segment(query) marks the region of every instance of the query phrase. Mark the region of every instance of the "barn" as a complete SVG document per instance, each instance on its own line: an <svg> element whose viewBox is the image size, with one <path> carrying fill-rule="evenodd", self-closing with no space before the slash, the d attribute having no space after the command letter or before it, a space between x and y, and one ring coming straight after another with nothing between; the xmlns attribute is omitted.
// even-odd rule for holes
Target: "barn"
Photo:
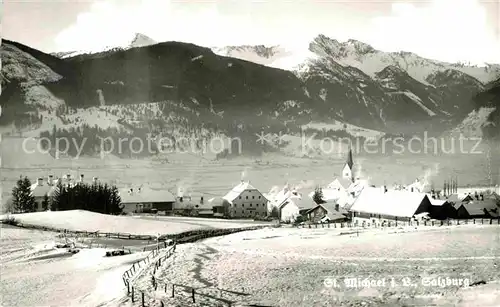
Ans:
<svg viewBox="0 0 500 307"><path fill-rule="evenodd" d="M423 193L395 190L388 191L384 188L378 188L368 187L363 190L350 209L354 222L363 223L363 222L374 223L380 223L384 221L408 221L417 214L429 212L432 205L427 195Z"/></svg>
<svg viewBox="0 0 500 307"><path fill-rule="evenodd" d="M172 193L166 190L156 190L146 187L140 187L138 188L129 188L123 189L119 192L123 207L123 212L128 213L135 213L158 212L162 211L168 214L172 212L175 199Z"/></svg>

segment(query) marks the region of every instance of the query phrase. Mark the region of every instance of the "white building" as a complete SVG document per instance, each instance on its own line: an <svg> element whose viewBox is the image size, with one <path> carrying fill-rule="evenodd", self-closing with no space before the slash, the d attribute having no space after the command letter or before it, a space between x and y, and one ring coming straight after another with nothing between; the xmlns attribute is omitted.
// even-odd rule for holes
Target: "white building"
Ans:
<svg viewBox="0 0 500 307"><path fill-rule="evenodd" d="M247 182L242 181L223 197L223 205L225 213L230 217L266 217L268 214L268 201L260 191Z"/></svg>

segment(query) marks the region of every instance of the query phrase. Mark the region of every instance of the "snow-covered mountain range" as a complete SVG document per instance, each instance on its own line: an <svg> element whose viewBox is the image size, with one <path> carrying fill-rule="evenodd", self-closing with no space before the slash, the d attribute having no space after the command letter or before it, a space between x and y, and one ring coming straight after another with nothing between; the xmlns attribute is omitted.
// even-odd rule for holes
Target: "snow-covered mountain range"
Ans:
<svg viewBox="0 0 500 307"><path fill-rule="evenodd" d="M194 121L226 120L228 126L233 125L231 118L239 118L249 126L256 122L270 127L270 122L285 123L300 125L313 121L322 123L341 122L375 130L398 133L407 128L409 134L419 129L433 130L452 129L478 107L472 102L475 95L485 90L488 83L500 77L500 65L493 64L481 67L441 62L424 58L410 52L383 52L355 39L342 42L320 35L301 48L291 48L283 46L232 46L207 48L188 43L174 42L159 43L142 34L136 34L132 39L119 46L109 46L98 50L76 51L49 55L15 42L5 41L1 48L3 62L2 71L2 88L7 94L0 98L13 109L8 112L14 117L19 113L19 100L39 111L59 109L66 105L78 109L103 105L125 105L169 101L196 114L205 114L206 118ZM473 113L470 122L475 122Z"/></svg>
<svg viewBox="0 0 500 307"><path fill-rule="evenodd" d="M157 44L158 42L149 37L145 35L140 33L136 33L133 38L126 42L120 45L116 46L105 46L95 49L81 50L67 51L50 53L55 56L63 59L77 56L82 55L98 54L99 53L113 51L125 50L138 47L142 47Z"/></svg>

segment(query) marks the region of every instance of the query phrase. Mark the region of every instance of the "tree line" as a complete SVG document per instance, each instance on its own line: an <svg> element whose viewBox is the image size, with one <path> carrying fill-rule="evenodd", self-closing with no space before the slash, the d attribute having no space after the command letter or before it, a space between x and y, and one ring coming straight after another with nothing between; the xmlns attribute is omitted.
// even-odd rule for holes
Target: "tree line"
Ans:
<svg viewBox="0 0 500 307"><path fill-rule="evenodd" d="M50 197L46 193L41 200L37 200L33 195L31 189L31 183L29 179L21 176L12 191L12 210L19 213L35 212L38 211L38 202L40 202L42 210L60 211L71 210L84 210L106 214L121 214L123 208L117 187L106 183L95 182L91 184L85 183L81 183L71 186L66 185L60 182L55 186L54 192Z"/></svg>

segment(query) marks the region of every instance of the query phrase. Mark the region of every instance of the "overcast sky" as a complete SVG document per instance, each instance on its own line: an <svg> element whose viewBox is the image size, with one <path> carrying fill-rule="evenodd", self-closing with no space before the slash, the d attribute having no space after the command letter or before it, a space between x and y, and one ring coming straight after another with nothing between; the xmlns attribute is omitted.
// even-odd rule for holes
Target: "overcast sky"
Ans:
<svg viewBox="0 0 500 307"><path fill-rule="evenodd" d="M447 61L470 61L474 63L491 62L500 63L500 0L430 0L426 1L326 0L293 1L275 0L262 1L240 0L197 1L139 0L90 0L86 1L68 0L4 0L2 24L2 36L47 52L98 49L102 47L119 45L130 40L137 31L159 41L184 41L210 47L232 45L253 44L296 46L306 47L310 40L321 33L341 41L351 38L358 39L384 51L412 51L422 56Z"/></svg>

